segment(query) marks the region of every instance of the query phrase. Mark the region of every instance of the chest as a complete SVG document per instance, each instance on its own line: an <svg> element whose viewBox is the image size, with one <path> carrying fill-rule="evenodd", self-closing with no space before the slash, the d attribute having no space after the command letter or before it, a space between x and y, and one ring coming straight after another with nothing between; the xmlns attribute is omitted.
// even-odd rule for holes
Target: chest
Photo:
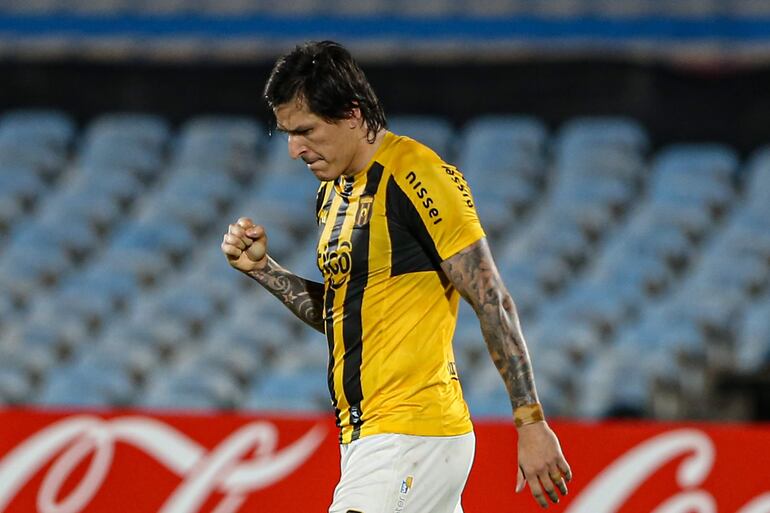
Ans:
<svg viewBox="0 0 770 513"><path fill-rule="evenodd" d="M319 212L319 232L317 248L317 264L326 282L331 288L338 289L344 286L354 277L359 277L363 273L369 275L387 271L390 260L389 256L390 248L387 232L387 222L383 194L365 194L349 197L334 194Z"/></svg>

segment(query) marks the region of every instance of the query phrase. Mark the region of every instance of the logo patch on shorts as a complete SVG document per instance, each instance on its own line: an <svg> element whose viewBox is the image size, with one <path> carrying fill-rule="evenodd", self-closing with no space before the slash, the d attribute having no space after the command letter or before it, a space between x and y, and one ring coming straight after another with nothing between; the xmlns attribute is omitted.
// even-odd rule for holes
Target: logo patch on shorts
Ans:
<svg viewBox="0 0 770 513"><path fill-rule="evenodd" d="M404 480L402 482L401 489L401 493L403 494L407 494L411 488L413 483L413 476L409 476Z"/></svg>
<svg viewBox="0 0 770 513"><path fill-rule="evenodd" d="M406 504L407 496L413 485L414 480L413 476L407 476L402 482L396 506L394 513L398 513L402 512L405 508Z"/></svg>

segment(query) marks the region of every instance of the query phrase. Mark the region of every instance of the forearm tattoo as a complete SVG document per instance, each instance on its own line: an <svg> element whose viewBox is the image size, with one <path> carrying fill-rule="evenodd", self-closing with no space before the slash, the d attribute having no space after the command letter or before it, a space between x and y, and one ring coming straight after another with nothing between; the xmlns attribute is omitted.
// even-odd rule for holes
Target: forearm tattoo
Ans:
<svg viewBox="0 0 770 513"><path fill-rule="evenodd" d="M471 304L479 319L483 336L492 359L505 383L514 410L520 406L538 402L531 363L513 300L505 288L495 266L486 240L482 239L442 263L443 270L464 298Z"/></svg>
<svg viewBox="0 0 770 513"><path fill-rule="evenodd" d="M323 309L324 284L304 279L286 270L268 257L267 265L262 269L249 272L248 275L259 283L289 308L298 318L318 331L324 334Z"/></svg>

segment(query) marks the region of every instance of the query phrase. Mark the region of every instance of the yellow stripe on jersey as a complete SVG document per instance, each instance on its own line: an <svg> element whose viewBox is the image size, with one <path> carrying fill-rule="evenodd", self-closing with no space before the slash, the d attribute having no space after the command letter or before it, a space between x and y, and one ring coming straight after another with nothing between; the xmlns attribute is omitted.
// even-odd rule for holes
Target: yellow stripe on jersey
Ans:
<svg viewBox="0 0 770 513"><path fill-rule="evenodd" d="M329 386L343 444L375 433L399 433L432 436L453 436L471 431L470 415L463 400L451 344L460 296L442 273L439 263L484 236L467 183L456 168L446 165L435 153L413 140L387 133L370 164L362 172L320 186L316 211L320 229L317 260L325 281L324 315L329 351Z"/></svg>

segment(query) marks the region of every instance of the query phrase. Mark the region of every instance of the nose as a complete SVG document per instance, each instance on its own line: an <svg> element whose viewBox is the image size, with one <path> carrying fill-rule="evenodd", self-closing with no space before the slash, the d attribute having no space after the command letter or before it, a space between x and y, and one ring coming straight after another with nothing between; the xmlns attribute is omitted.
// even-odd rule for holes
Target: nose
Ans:
<svg viewBox="0 0 770 513"><path fill-rule="evenodd" d="M289 155L292 159L296 159L300 157L306 150L305 146L303 145L300 137L295 135L289 134L288 137L288 149Z"/></svg>

